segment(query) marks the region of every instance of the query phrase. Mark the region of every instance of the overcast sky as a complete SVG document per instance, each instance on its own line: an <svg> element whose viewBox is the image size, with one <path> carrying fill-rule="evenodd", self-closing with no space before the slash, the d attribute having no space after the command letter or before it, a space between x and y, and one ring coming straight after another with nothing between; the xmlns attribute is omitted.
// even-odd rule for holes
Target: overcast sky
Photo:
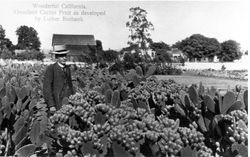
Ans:
<svg viewBox="0 0 250 157"><path fill-rule="evenodd" d="M143 2L127 1L123 2L119 1L100 1L96 2L72 1L19 1L9 1L5 0L0 2L0 23L6 31L6 35L15 45L17 42L17 37L15 33L16 29L22 25L30 26L37 30L42 45L41 46L42 49L51 49L52 34L93 34L95 38L102 41L104 49L120 49L127 46L129 32L125 25L128 20L129 13L129 8L138 6L144 9L148 12L147 18L154 26L155 30L151 32L152 39L156 42L162 41L170 45L189 36L193 34L201 34L210 37L217 38L219 42L231 39L235 40L240 43L243 50L250 50L249 32L250 28L249 22L250 10L248 1L173 1ZM79 15L73 15L75 11ZM96 15L88 15L90 12ZM70 21L74 18L76 21ZM98 17L96 14L100 14Z"/></svg>

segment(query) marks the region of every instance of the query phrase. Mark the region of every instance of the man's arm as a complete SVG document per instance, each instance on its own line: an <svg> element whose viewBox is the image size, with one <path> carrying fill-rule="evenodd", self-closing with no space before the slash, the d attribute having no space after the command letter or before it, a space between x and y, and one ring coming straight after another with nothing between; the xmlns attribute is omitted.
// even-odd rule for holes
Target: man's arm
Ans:
<svg viewBox="0 0 250 157"><path fill-rule="evenodd" d="M52 88L53 82L53 66L49 66L46 70L44 79L43 88L43 92L44 98L47 103L49 108L51 107L55 107L55 102L53 96L53 92Z"/></svg>

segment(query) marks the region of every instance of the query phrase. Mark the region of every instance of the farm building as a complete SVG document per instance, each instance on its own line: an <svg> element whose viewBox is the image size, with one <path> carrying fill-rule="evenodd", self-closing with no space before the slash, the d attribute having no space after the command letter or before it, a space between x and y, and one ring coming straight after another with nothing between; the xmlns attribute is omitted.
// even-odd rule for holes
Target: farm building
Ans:
<svg viewBox="0 0 250 157"><path fill-rule="evenodd" d="M52 43L53 50L55 45L66 45L67 49L71 51L69 52L68 56L70 61L80 61L84 60L83 58L87 59L86 58L87 54L94 53L96 53L92 51L96 51L96 41L94 37L94 35L82 35L64 34L53 34Z"/></svg>

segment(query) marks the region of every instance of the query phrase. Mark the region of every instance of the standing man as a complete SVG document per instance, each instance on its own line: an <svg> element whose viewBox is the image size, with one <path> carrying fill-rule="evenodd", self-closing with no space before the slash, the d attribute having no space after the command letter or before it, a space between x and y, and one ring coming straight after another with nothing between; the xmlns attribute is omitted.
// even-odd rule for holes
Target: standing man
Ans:
<svg viewBox="0 0 250 157"><path fill-rule="evenodd" d="M67 54L69 51L67 50L65 45L56 45L58 46L54 46L54 50L51 54L55 54L56 63L49 65L46 70L45 73L44 81L43 86L43 93L44 97L49 109L49 113L53 113L57 110L61 108L63 98L71 95L74 94L73 86L71 76L71 72L69 66L66 65L67 58Z"/></svg>

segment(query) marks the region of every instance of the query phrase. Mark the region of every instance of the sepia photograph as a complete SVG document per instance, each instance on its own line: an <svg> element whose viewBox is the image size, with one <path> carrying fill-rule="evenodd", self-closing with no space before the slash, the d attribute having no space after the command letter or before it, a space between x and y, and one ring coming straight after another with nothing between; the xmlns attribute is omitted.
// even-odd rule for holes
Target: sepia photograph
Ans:
<svg viewBox="0 0 250 157"><path fill-rule="evenodd" d="M250 47L250 22L250 3L246 0L216 1L212 0L204 1L175 0L155 1L94 1L72 0L1 0L0 5L0 156L35 157L214 157L248 157L248 51Z"/></svg>

